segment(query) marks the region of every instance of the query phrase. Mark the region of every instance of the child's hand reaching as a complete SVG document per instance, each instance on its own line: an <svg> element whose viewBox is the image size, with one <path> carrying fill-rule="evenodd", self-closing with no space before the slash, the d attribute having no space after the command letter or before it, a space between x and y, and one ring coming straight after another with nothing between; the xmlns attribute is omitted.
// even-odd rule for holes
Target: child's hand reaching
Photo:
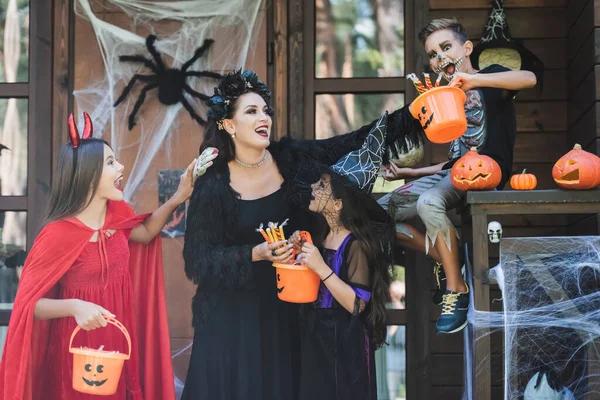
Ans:
<svg viewBox="0 0 600 400"><path fill-rule="evenodd" d="M194 167L196 163L196 159L194 159L188 166L180 178L180 182L177 190L172 197L174 201L175 201L179 204L183 203L189 199L193 191L193 178L192 176Z"/></svg>
<svg viewBox="0 0 600 400"><path fill-rule="evenodd" d="M459 88L465 92L474 88L477 87L475 80L476 80L476 74L470 74L462 72L456 72L455 76L449 84L449 86L455 87Z"/></svg>
<svg viewBox="0 0 600 400"><path fill-rule="evenodd" d="M323 279L332 272L330 268L325 262L318 248L310 243L303 243L301 252L299 256L299 260L318 275Z"/></svg>
<svg viewBox="0 0 600 400"><path fill-rule="evenodd" d="M302 250L303 240L298 229L288 238L289 243L293 245L294 250L298 251Z"/></svg>
<svg viewBox="0 0 600 400"><path fill-rule="evenodd" d="M383 178L388 181L398 180L401 179L405 179L411 176L411 172L415 169L411 168L401 168L395 165L395 164L391 162L384 165L384 173Z"/></svg>

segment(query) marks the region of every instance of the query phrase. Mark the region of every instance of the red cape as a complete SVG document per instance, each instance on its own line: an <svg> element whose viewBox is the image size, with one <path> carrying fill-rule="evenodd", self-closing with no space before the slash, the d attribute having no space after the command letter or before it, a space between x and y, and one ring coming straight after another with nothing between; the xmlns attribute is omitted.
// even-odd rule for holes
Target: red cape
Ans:
<svg viewBox="0 0 600 400"><path fill-rule="evenodd" d="M50 223L45 226L37 237L24 265L8 328L0 369L0 400L33 400L43 398L45 371L41 368L49 338L50 321L34 321L34 306L41 297L51 298L56 296L57 282L73 264L95 231L72 219ZM175 395L164 287L161 240L159 236L147 245L130 242L130 269L134 293L135 313L138 337L140 381L145 400L175 400ZM108 203L106 229L133 229L144 221L148 214L136 215L124 201Z"/></svg>

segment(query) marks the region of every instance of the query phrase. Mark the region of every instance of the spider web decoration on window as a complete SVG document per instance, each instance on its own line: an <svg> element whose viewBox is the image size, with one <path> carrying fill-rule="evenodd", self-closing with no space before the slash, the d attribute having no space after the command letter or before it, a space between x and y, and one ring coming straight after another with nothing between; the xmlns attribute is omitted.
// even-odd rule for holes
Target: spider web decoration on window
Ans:
<svg viewBox="0 0 600 400"><path fill-rule="evenodd" d="M513 70L526 70L531 71L535 74L541 88L543 81L543 77L544 65L538 57L529 50L525 48L520 40L515 40L510 37L509 29L503 6L504 0L493 0L493 7L487 23L485 27L484 34L480 41L474 49L470 57L473 66L477 69L482 69L493 64L497 64L502 65Z"/></svg>
<svg viewBox="0 0 600 400"><path fill-rule="evenodd" d="M115 109L114 104L135 75L155 74L147 64L121 61L120 56L140 55L156 63L147 46L147 37L152 34L158 38L151 43L165 66L181 71L197 55L197 59L187 66L187 72L206 71L221 74L244 67L248 55L254 52L264 12L264 0L198 0L188 1L104 0L102 4L94 0L75 0L75 12L85 29L90 25L97 40L102 66L102 76L95 64L91 66L92 77L86 77L84 87L77 87L74 93L77 108L88 112L93 120L96 136L107 139L118 156L136 160L127 165L127 180L124 193L126 201L135 208L141 204L148 205L145 196L136 196L136 193L158 192L157 171L186 168L179 149L198 149L202 139L202 127L197 123L206 116L207 108L200 96L195 94L211 93L217 82L210 77L189 77L184 81L192 90L161 91L168 96L162 99L160 88L152 96L149 89L142 106L134 113L143 86L157 82L136 82ZM135 117L132 135L128 129L131 115ZM190 119L191 109L199 118ZM197 155L189 151L189 162ZM187 110L181 100L185 100L190 106ZM110 12L103 12L102 7L110 7ZM89 52L99 52L94 48Z"/></svg>
<svg viewBox="0 0 600 400"><path fill-rule="evenodd" d="M492 365L504 365L504 376L492 375L492 384L504 383L505 399L523 398L527 400L544 399L568 400L599 398L600 391L600 236L581 236L577 237L502 238L500 246L500 264L490 271L490 278L498 283L502 292L503 311L487 312L473 309L469 310L470 332L465 332L465 363L466 391L464 399L474 399L470 379L483 371L472 363L472 350L479 341L492 335L504 338L504 352L498 355L486 354Z"/></svg>

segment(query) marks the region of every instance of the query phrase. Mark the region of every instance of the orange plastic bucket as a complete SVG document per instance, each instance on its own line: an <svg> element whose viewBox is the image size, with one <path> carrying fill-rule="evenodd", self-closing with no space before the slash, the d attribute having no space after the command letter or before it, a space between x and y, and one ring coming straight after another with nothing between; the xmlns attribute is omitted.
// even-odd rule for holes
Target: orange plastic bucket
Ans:
<svg viewBox="0 0 600 400"><path fill-rule="evenodd" d="M284 301L294 303L310 303L316 301L319 291L320 283L320 279L318 275L304 265L277 263L272 263L276 269L278 298ZM312 244L312 239L310 233L306 231L301 231L300 235L304 241Z"/></svg>
<svg viewBox="0 0 600 400"><path fill-rule="evenodd" d="M272 265L276 267L278 299L293 303L310 303L316 301L319 292L320 280L319 276L307 267L303 265L276 263Z"/></svg>
<svg viewBox="0 0 600 400"><path fill-rule="evenodd" d="M83 393L97 395L111 395L116 393L124 362L130 358L131 352L131 341L129 333L126 329L120 322L113 318L105 316L107 322L114 325L120 329L125 336L128 344L128 354L119 353L112 351L89 349L91 348L73 348L72 343L75 336L81 328L77 326L71 336L69 346L69 352L73 354L73 375L72 386L74 390Z"/></svg>
<svg viewBox="0 0 600 400"><path fill-rule="evenodd" d="M409 109L414 118L419 121L426 135L431 142L436 143L448 143L458 138L464 134L467 128L466 116L464 106L466 99L466 95L463 90L450 86L444 86L430 89L418 96L410 105Z"/></svg>

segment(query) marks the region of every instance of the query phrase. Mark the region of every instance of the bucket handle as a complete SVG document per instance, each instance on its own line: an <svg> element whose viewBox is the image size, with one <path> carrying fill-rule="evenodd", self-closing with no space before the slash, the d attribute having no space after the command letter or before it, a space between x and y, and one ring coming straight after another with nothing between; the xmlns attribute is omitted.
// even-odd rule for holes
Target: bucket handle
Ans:
<svg viewBox="0 0 600 400"><path fill-rule="evenodd" d="M109 316L103 316L107 322L119 328L124 335L127 341L128 345L128 358L131 354L131 341L130 336L127 330L123 324L114 318ZM69 344L69 349L71 349L73 340L75 336L81 329L78 325L74 330L71 336Z"/></svg>

